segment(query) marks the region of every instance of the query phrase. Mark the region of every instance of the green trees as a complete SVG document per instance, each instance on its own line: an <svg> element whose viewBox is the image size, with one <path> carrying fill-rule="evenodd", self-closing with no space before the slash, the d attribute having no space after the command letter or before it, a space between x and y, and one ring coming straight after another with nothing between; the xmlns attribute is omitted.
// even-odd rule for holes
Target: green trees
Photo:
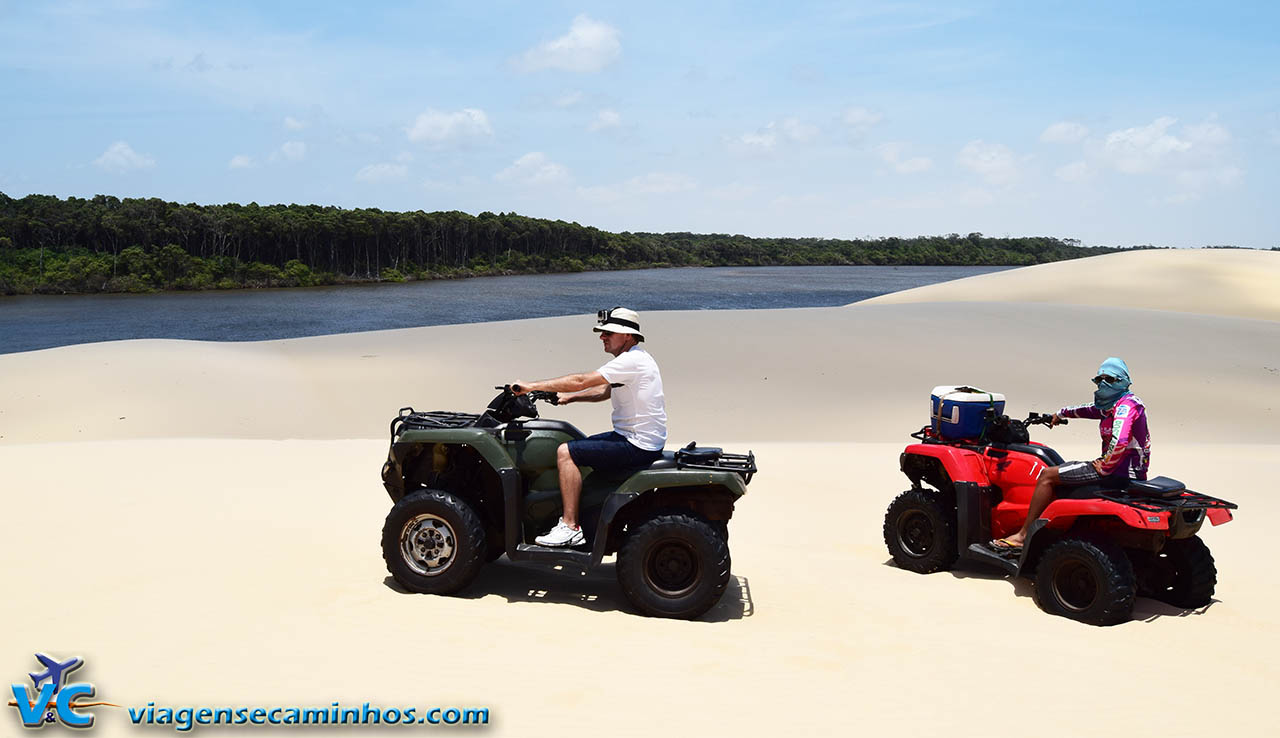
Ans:
<svg viewBox="0 0 1280 738"><path fill-rule="evenodd" d="M1081 247L1077 241L1049 237L989 238L979 233L884 239L749 238L741 235L677 233L611 233L565 221L528 218L514 213L396 212L311 205L201 205L99 195L88 199L32 195L15 200L0 192L0 293L130 291L268 286L306 286L357 281L393 281L488 274L619 269L658 266L803 265L1025 265L1105 253L1118 249Z"/></svg>

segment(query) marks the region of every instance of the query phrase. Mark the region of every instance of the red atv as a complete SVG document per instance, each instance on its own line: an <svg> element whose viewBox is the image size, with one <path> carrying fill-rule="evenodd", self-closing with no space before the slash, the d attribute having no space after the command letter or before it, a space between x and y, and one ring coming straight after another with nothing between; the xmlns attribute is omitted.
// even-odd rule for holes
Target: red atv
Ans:
<svg viewBox="0 0 1280 738"><path fill-rule="evenodd" d="M898 496L887 509L883 530L887 548L899 567L923 574L950 569L963 560L998 566L1010 575L1034 577L1036 601L1046 612L1101 626L1128 620L1136 595L1148 596L1181 608L1201 607L1211 602L1216 582L1216 566L1207 547L1196 534L1207 517L1214 526L1230 521L1237 505L1186 489L1182 483L1166 477L1131 482L1126 489L1072 488L1070 499L1056 497L1033 525L1022 549L998 551L987 546L991 539L1012 534L1022 526L1040 471L1065 462L1052 448L1029 441L1028 426L1051 424L1052 416L1033 413L1024 422L988 411L981 438L948 439L929 426L911 435L920 442L908 445L900 457L900 467L913 486Z"/></svg>

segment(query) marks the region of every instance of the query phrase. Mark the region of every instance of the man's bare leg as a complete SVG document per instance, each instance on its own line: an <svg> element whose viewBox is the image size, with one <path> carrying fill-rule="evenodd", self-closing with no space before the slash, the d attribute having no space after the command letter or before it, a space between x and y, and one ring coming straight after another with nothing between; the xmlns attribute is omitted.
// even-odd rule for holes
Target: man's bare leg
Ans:
<svg viewBox="0 0 1280 738"><path fill-rule="evenodd" d="M572 528L578 528L578 510L582 484L582 478L580 470L574 462L569 451L568 443L559 445L557 452L557 462L559 477L559 484L563 505L563 513L562 517L565 524Z"/></svg>
<svg viewBox="0 0 1280 738"><path fill-rule="evenodd" d="M1029 504L1028 513L1023 525L1020 530L1004 539L1007 543L1013 546L1019 546L1023 545L1033 522L1038 519L1054 498L1053 490L1059 480L1057 467L1046 467L1041 473Z"/></svg>

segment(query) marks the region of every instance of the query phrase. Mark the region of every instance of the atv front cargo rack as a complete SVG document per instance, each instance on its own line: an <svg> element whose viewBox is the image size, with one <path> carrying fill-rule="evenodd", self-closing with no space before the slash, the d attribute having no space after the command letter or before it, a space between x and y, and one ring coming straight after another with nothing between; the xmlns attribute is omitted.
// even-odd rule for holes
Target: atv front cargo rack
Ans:
<svg viewBox="0 0 1280 738"><path fill-rule="evenodd" d="M393 438L398 434L401 426L408 429L449 429L470 427L474 426L480 417L480 414L442 411L415 412L412 407L401 408L398 416L391 421L390 433Z"/></svg>

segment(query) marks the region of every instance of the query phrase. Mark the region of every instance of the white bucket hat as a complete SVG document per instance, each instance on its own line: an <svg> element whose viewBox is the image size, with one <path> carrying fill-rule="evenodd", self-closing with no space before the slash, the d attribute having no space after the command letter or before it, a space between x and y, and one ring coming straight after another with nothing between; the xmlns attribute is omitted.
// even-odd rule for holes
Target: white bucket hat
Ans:
<svg viewBox="0 0 1280 738"><path fill-rule="evenodd" d="M597 317L598 325L592 329L596 332L610 331L609 332L635 335L638 341L643 342L644 338L640 331L638 312L618 306L611 309L598 311Z"/></svg>

